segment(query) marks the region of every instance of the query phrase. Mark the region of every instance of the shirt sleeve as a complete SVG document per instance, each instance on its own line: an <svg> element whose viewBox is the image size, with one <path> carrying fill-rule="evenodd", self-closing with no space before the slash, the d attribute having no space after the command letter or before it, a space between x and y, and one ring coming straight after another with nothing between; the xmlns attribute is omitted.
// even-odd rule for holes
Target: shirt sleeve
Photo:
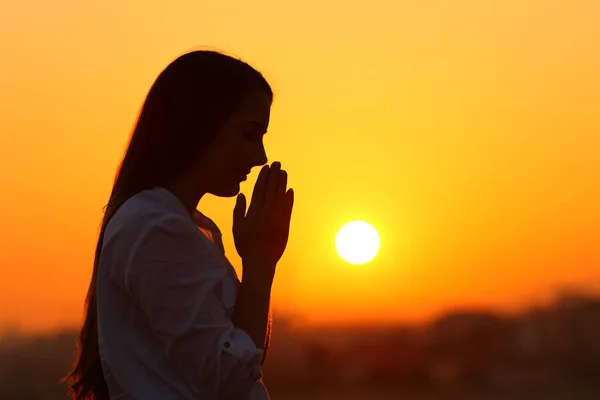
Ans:
<svg viewBox="0 0 600 400"><path fill-rule="evenodd" d="M206 399L243 399L248 397L262 376L261 364L262 350L258 348L246 332L234 326L228 317L218 295L227 271L215 256L208 240L202 237L190 221L181 216L167 216L150 223L132 248L125 276L125 288L147 316L152 330L164 345L168 357L179 369L192 388Z"/></svg>

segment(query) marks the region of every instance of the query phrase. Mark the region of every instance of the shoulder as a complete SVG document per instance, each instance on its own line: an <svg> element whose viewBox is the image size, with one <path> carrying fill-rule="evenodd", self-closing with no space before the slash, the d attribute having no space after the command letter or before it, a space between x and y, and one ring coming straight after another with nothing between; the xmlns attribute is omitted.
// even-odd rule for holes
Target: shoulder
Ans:
<svg viewBox="0 0 600 400"><path fill-rule="evenodd" d="M102 255L103 263L109 272L112 281L130 290L134 290L134 283L158 284L171 285L174 278L178 282L184 277L194 277L221 276L225 271L210 242L197 228L191 216L177 198L165 190L150 189L139 193L127 200L116 212L106 227L102 245Z"/></svg>
<svg viewBox="0 0 600 400"><path fill-rule="evenodd" d="M155 188L143 191L133 196L120 206L106 226L105 241L118 237L127 241L136 241L143 238L148 239L158 236L162 236L181 239L184 235L197 240L199 236L194 222L180 202L164 188Z"/></svg>

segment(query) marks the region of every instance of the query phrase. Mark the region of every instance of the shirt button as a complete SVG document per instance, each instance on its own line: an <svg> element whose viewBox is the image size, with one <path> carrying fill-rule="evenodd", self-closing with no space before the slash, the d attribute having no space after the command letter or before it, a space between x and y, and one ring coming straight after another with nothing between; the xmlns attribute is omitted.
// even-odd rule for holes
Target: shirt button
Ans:
<svg viewBox="0 0 600 400"><path fill-rule="evenodd" d="M229 341L225 341L227 342L224 342L224 347L226 348L230 348L231 346L230 342Z"/></svg>

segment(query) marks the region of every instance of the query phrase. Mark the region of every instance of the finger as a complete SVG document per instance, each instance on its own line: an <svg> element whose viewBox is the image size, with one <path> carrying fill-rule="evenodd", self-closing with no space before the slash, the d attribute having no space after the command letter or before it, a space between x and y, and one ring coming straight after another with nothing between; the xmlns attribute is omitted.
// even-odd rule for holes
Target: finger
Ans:
<svg viewBox="0 0 600 400"><path fill-rule="evenodd" d="M243 222L245 218L246 206L246 199L244 194L240 193L237 197L236 202L233 213L233 229L236 230L239 225Z"/></svg>
<svg viewBox="0 0 600 400"><path fill-rule="evenodd" d="M285 220L289 226L291 218L294 202L294 191L291 187L285 194Z"/></svg>
<svg viewBox="0 0 600 400"><path fill-rule="evenodd" d="M287 173L285 170L281 170L279 174L279 177L277 193L277 207L283 209L285 209L285 202L288 177Z"/></svg>
<svg viewBox="0 0 600 400"><path fill-rule="evenodd" d="M265 199L264 204L268 209L272 209L276 206L279 175L281 168L280 162L275 161L271 166L271 170L269 175L265 192Z"/></svg>
<svg viewBox="0 0 600 400"><path fill-rule="evenodd" d="M248 213L252 212L256 209L261 207L264 203L265 199L265 191L268 178L269 174L269 165L264 165L261 170L258 177L254 187L252 197L248 211Z"/></svg>

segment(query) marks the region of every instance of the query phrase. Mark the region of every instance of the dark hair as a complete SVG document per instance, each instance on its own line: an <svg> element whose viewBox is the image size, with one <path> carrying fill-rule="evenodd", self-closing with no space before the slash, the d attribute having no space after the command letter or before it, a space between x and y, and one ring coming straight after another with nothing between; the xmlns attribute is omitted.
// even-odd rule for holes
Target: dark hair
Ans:
<svg viewBox="0 0 600 400"><path fill-rule="evenodd" d="M78 342L78 354L73 371L65 378L69 382L72 398L78 400L100 400L109 399L108 387L105 381L100 359L98 341L96 285L98 267L104 232L109 221L119 207L132 196L144 190L159 186L168 186L189 169L213 140L228 118L237 110L247 93L256 90L265 92L272 97L273 93L268 83L261 74L245 62L218 52L205 50L196 50L180 56L164 69L153 84L141 109L126 151L117 173L108 203L105 208L96 249L92 276L85 302L86 311Z"/></svg>

